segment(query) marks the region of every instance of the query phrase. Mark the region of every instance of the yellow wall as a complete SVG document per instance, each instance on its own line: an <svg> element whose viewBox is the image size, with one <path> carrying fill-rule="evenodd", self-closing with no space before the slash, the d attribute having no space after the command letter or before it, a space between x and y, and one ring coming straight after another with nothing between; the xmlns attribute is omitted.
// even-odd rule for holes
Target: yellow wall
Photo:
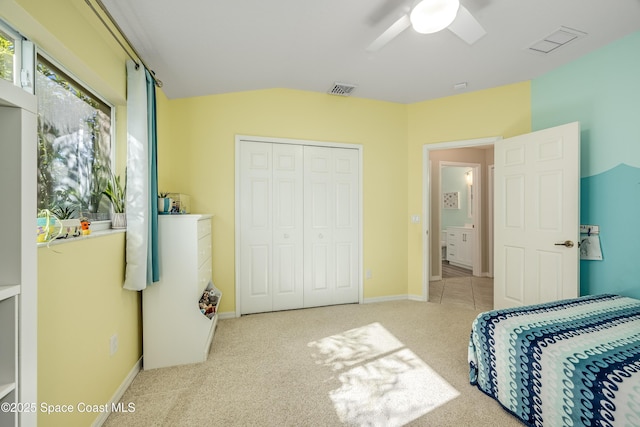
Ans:
<svg viewBox="0 0 640 427"><path fill-rule="evenodd" d="M282 89L265 90L175 100L169 101L172 137L159 144L159 186L162 191L182 192L192 196L192 211L214 213L214 281L224 294L221 304L221 312L235 311L234 232L234 198L235 134L363 144L364 268L372 268L372 278L364 281L364 298L393 295L406 295L406 207L407 203L406 180L406 138L407 132L406 105Z"/></svg>
<svg viewBox="0 0 640 427"><path fill-rule="evenodd" d="M531 131L530 92L530 81L510 85L408 105L408 212L412 214L421 213L423 204L423 145L433 143L473 139L486 137L501 136L505 138L526 133ZM422 261L423 255L422 224L409 224L407 228L408 250L408 294L413 295L422 294ZM437 239L439 234L431 232L431 237Z"/></svg>
<svg viewBox="0 0 640 427"><path fill-rule="evenodd" d="M80 403L93 404L104 404L110 401L141 355L141 326L139 293L123 291L125 234L118 233L107 236L75 241L38 249L38 404L71 404L75 406ZM81 413L76 410L70 414L47 414L39 411L38 426L88 426L101 414ZM110 339L115 333L118 338L118 349L114 356L110 355Z"/></svg>

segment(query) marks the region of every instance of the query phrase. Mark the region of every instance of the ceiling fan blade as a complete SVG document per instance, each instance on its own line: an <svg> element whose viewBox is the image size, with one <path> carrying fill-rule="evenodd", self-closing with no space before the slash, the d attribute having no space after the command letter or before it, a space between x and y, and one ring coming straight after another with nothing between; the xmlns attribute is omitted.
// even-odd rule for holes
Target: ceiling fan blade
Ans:
<svg viewBox="0 0 640 427"><path fill-rule="evenodd" d="M408 15L404 15L394 23L378 37L365 49L368 52L375 52L379 50L387 44L410 26L410 21Z"/></svg>
<svg viewBox="0 0 640 427"><path fill-rule="evenodd" d="M448 29L470 45L473 44L486 34L486 31L464 6L460 5L457 15L454 21L449 25Z"/></svg>
<svg viewBox="0 0 640 427"><path fill-rule="evenodd" d="M409 9L408 5L406 5L406 0L384 0L372 13L368 15L367 22L369 25L374 26L380 23L386 19L394 13L400 10L401 7Z"/></svg>

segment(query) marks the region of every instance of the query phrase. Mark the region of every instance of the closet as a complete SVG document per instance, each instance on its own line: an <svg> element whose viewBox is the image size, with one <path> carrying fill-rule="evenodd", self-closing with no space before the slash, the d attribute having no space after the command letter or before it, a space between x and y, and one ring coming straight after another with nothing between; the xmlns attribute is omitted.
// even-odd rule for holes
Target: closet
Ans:
<svg viewBox="0 0 640 427"><path fill-rule="evenodd" d="M237 147L237 256L236 285L239 301L239 314L244 314L355 302L359 302L360 270L360 152L356 148L248 140L237 140Z"/></svg>

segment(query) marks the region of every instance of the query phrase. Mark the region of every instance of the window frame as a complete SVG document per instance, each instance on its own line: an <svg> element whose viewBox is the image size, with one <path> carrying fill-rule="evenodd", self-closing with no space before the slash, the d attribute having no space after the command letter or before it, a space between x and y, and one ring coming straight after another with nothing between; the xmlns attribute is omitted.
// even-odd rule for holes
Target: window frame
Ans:
<svg viewBox="0 0 640 427"><path fill-rule="evenodd" d="M14 47L13 76L12 83L15 85L32 94L34 93L35 80L34 79L36 68L36 47L34 43L30 41L19 32L4 21L0 20L0 33L7 37L2 38L13 40Z"/></svg>
<svg viewBox="0 0 640 427"><path fill-rule="evenodd" d="M8 25L4 21L0 20L0 32L3 36L7 36L9 39L13 40L14 50L12 83L17 86L22 87L21 80L21 73L23 60L22 59L22 44L23 38L20 33L15 30Z"/></svg>

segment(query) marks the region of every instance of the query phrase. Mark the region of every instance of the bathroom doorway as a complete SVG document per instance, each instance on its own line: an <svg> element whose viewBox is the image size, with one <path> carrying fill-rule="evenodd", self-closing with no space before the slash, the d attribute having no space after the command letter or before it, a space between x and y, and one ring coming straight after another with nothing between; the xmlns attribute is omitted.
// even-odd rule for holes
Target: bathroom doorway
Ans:
<svg viewBox="0 0 640 427"><path fill-rule="evenodd" d="M468 223L473 225L474 232L477 237L474 241L473 256L477 258L477 270L473 274L477 277L490 277L489 262L489 212L487 211L489 203L488 178L488 166L493 164L493 145L500 137L491 137L472 140L455 141L443 143L427 144L423 147L424 182L423 211L425 216L424 231L428 237L423 240L423 277L425 281L425 290L427 290L430 282L442 280L442 270L443 244L445 246L444 229L441 223L443 196L440 186L440 162L458 163L464 166L470 164L474 167L480 165L471 178L473 187L477 192L472 192L473 196L478 204L478 208L472 212L473 220L463 222L462 226ZM460 199L467 193L461 190Z"/></svg>
<svg viewBox="0 0 640 427"><path fill-rule="evenodd" d="M476 219L480 217L479 208L479 186L481 165L476 163L452 162L443 160L440 164L440 233L442 276L480 275L480 258L477 253L476 242L481 236L477 235Z"/></svg>

